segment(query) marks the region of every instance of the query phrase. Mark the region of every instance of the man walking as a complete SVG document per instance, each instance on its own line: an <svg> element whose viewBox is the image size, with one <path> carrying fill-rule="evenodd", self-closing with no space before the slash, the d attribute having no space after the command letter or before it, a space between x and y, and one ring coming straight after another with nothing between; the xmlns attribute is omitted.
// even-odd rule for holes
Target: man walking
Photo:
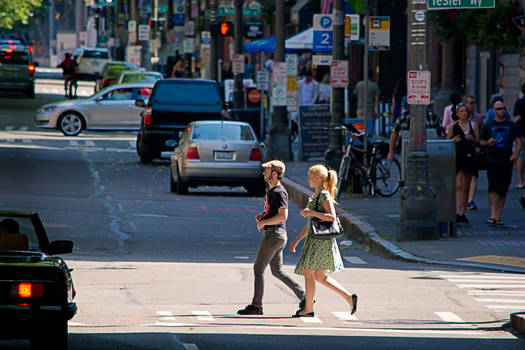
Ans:
<svg viewBox="0 0 525 350"><path fill-rule="evenodd" d="M494 105L495 119L485 123L483 131L481 135L480 145L487 148L487 176L489 185L488 189L489 195L490 217L486 222L495 225L501 225L505 224L501 220L501 213L505 204L506 196L512 177L513 163L518 157L522 146L519 129L516 124L510 121L505 118L506 109L505 104L501 101L496 101ZM513 154L513 143L516 142L516 147Z"/></svg>
<svg viewBox="0 0 525 350"><path fill-rule="evenodd" d="M65 92L65 97L70 98L76 98L77 94L77 83L76 76L78 65L76 61L72 58L70 53L65 53L65 59L58 66L63 69L64 86Z"/></svg>
<svg viewBox="0 0 525 350"><path fill-rule="evenodd" d="M378 116L379 108L379 98L381 94L378 84L373 80L374 76L374 72L370 69L368 72L368 82L367 101L364 100L365 90L365 81L363 80L359 81L356 85L354 89L354 93L357 98L357 114L358 118L364 118L365 102L367 105L367 115L374 118Z"/></svg>
<svg viewBox="0 0 525 350"><path fill-rule="evenodd" d="M301 301L299 305L300 309L304 309L305 299L305 290L282 269L283 251L287 241L286 221L288 216L288 196L287 192L281 183L285 171L285 167L284 163L278 160L273 160L261 165L264 169L263 175L265 180L269 187L268 193L265 198L265 207L263 213L256 215L255 220L259 231L263 230L264 236L260 242L256 258L253 266L254 272L254 294L251 304L247 305L244 309L238 310L238 315L263 315L262 301L264 292L264 273L267 266L270 265L272 274L290 288Z"/></svg>

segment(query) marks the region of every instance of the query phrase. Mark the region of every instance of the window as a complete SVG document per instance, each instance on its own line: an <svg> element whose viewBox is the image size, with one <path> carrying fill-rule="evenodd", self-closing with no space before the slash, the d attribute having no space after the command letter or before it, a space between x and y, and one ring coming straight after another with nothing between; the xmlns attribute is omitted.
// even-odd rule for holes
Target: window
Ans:
<svg viewBox="0 0 525 350"><path fill-rule="evenodd" d="M216 105L220 104L220 99L216 85L210 84L176 84L168 83L162 85L157 88L155 96L155 100L168 104L182 104L186 105L190 104L203 105Z"/></svg>
<svg viewBox="0 0 525 350"><path fill-rule="evenodd" d="M108 59L109 57L109 56L107 51L95 50L85 50L83 56L83 58L89 58Z"/></svg>
<svg viewBox="0 0 525 350"><path fill-rule="evenodd" d="M9 52L9 50L5 51L0 51L0 63L5 64L16 64L25 65L29 64L29 53L24 51L17 51L13 50Z"/></svg>
<svg viewBox="0 0 525 350"><path fill-rule="evenodd" d="M40 250L38 238L34 228L33 224L29 218L23 217L6 217L0 216L0 226L3 226L3 223L6 223L7 221L16 222L15 226L17 226L17 232L9 233L2 229L0 229L0 235L19 235L20 234L24 235L27 238L28 246L27 250L38 251ZM9 249L8 245L13 243L14 239L12 239L8 236L2 244L8 243L3 249Z"/></svg>
<svg viewBox="0 0 525 350"><path fill-rule="evenodd" d="M192 138L194 140L220 140L243 141L251 141L255 140L255 138L249 127L244 125L229 125L221 123L219 124L197 124L194 126Z"/></svg>
<svg viewBox="0 0 525 350"><path fill-rule="evenodd" d="M133 94L133 88L120 88L122 89L117 89L109 91L105 96L104 94L103 100L108 101L115 101L132 100Z"/></svg>

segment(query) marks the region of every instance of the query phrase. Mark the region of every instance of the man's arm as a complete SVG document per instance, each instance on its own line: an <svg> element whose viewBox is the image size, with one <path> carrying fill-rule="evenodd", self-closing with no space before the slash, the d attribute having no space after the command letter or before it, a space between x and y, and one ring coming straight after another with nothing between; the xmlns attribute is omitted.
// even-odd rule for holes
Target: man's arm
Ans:
<svg viewBox="0 0 525 350"><path fill-rule="evenodd" d="M270 218L262 220L259 222L264 225L262 226L271 225L276 225L281 223L286 222L288 215L288 208L279 208L278 211L277 215L274 216Z"/></svg>

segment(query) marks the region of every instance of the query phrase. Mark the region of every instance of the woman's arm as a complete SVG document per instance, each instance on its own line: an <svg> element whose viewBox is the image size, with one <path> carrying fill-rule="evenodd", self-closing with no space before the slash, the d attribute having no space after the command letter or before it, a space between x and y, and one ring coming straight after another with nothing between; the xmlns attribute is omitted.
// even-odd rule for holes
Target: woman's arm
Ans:
<svg viewBox="0 0 525 350"><path fill-rule="evenodd" d="M294 253L296 252L296 248L298 244L307 234L307 225L305 225L301 231L294 240L290 243L289 250L290 252Z"/></svg>

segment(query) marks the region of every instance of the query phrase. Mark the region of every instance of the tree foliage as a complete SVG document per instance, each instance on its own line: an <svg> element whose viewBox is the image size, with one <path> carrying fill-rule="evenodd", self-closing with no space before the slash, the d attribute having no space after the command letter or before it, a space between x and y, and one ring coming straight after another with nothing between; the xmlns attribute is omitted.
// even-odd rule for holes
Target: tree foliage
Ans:
<svg viewBox="0 0 525 350"><path fill-rule="evenodd" d="M33 15L35 9L42 6L42 0L0 0L0 29L11 29L15 27L19 23L23 24L27 24L30 19Z"/></svg>
<svg viewBox="0 0 525 350"><path fill-rule="evenodd" d="M442 41L454 43L464 39L468 40L479 47L483 46L498 50L511 50L517 48L520 44L519 38L521 33L517 26L513 23L512 18L522 14L519 5L517 1L503 0L497 2L495 8L489 9L457 10L448 10L430 11L429 16L430 22L434 24L436 32Z"/></svg>

